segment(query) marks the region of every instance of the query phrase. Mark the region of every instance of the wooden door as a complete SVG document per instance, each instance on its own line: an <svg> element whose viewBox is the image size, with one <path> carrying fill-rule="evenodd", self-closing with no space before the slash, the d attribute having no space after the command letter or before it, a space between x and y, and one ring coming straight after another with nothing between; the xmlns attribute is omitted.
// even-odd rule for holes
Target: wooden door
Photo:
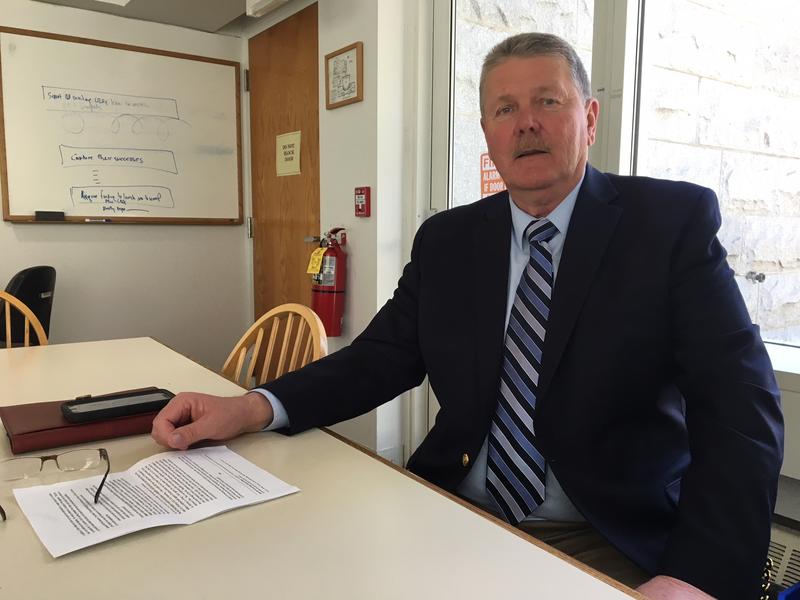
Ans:
<svg viewBox="0 0 800 600"><path fill-rule="evenodd" d="M253 208L255 318L282 303L295 302L311 306L310 278L306 273L309 256L314 246L303 241L305 237L320 235L319 201L318 28L317 5L313 4L249 40L251 151L251 163ZM276 135L301 131L300 175L276 177Z"/></svg>

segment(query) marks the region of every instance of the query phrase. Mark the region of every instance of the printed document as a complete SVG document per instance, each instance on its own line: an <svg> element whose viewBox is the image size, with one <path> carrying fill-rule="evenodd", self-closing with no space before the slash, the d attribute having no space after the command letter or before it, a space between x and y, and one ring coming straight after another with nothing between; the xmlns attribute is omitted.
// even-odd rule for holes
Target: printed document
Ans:
<svg viewBox="0 0 800 600"><path fill-rule="evenodd" d="M172 524L190 524L228 510L277 498L299 491L223 446L161 453L138 462L125 473L110 473L96 505L94 495L103 475L79 480L13 490L17 501L39 538L53 557L59 556L142 529Z"/></svg>

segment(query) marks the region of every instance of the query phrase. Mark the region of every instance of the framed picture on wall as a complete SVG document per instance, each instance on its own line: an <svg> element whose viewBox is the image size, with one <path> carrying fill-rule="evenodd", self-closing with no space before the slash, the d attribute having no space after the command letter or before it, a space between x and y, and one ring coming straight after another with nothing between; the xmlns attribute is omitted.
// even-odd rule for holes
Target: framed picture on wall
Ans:
<svg viewBox="0 0 800 600"><path fill-rule="evenodd" d="M364 100L363 99L363 42L357 42L325 55L326 109L332 109Z"/></svg>

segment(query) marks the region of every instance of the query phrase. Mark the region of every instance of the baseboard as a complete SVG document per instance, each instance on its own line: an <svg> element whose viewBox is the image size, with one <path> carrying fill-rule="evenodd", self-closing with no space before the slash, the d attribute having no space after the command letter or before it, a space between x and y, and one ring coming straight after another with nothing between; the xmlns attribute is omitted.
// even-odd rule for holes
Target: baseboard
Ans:
<svg viewBox="0 0 800 600"><path fill-rule="evenodd" d="M403 453L404 447L401 445L383 449L378 450L378 455L387 460L399 466L403 467Z"/></svg>

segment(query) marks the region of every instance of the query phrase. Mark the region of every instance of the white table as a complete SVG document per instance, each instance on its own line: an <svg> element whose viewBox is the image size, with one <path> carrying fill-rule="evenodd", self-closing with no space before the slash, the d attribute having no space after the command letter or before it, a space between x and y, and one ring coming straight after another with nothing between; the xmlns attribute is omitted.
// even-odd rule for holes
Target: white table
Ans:
<svg viewBox="0 0 800 600"><path fill-rule="evenodd" d="M275 433L253 433L229 442L231 449L303 491L284 498L222 514L190 526L161 527L136 533L55 559L44 549L14 500L8 483L0 483L0 501L7 511L9 521L0 524L0 598L27 599L162 598L185 599L256 598L401 599L574 598L599 600L639 596L623 586L606 581L534 544L530 539L455 501L426 484L318 429L289 438ZM0 350L0 403L11 404L62 399L152 385L177 391L191 390L223 395L237 395L241 388L149 338L131 339ZM113 471L124 470L142 458L164 450L146 435L92 443L108 449ZM0 460L12 457L6 436L0 440Z"/></svg>

